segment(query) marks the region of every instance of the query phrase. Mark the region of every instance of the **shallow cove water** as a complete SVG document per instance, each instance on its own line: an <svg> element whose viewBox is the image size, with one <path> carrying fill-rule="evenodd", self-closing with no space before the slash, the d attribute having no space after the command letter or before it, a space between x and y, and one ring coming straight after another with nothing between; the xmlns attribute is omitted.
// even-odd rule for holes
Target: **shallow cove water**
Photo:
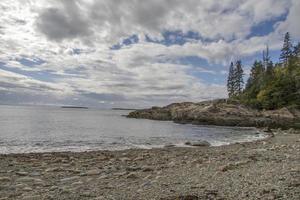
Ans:
<svg viewBox="0 0 300 200"><path fill-rule="evenodd" d="M119 150L131 148L146 148L161 147L171 144L183 147L185 142L190 141L204 140L209 142L213 146L223 145L237 142L250 141L260 139L267 136L262 133L258 134L258 130L254 128L226 127L211 126L185 125L164 121L156 121L141 119L131 119L123 117L131 111L119 110L81 109L71 108L47 107L6 106L0 106L0 154L17 153L42 152L65 151L74 151L78 152L82 151L99 150Z"/></svg>

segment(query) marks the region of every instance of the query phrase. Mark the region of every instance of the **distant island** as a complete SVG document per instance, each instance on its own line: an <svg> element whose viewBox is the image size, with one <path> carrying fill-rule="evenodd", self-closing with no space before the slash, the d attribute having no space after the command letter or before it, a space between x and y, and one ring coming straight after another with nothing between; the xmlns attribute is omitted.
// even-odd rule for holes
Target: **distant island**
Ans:
<svg viewBox="0 0 300 200"><path fill-rule="evenodd" d="M131 111L133 110L137 110L139 109L129 108L112 108L112 110L127 110Z"/></svg>
<svg viewBox="0 0 300 200"><path fill-rule="evenodd" d="M61 108L72 109L88 109L88 107L80 106L61 106Z"/></svg>

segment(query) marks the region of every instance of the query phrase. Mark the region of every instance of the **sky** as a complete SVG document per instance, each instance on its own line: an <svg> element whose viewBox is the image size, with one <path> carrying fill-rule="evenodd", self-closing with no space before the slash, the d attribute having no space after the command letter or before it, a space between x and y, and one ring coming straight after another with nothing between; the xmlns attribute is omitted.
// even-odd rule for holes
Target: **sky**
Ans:
<svg viewBox="0 0 300 200"><path fill-rule="evenodd" d="M268 44L273 61L277 62L285 32L290 32L294 42L300 41L300 0L294 0L146 0L20 0L0 0L0 104L59 105L74 105L104 108L119 107L129 107L140 108L156 105L160 106L174 102L191 101L200 101L227 97L226 85L227 73L231 61L242 60L246 78L255 59L261 59L263 51Z"/></svg>

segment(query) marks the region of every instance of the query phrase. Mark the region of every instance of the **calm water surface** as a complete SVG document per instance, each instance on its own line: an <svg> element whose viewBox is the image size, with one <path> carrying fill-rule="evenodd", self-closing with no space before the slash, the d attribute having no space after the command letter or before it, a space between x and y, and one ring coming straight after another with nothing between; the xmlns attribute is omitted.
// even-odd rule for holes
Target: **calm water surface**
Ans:
<svg viewBox="0 0 300 200"><path fill-rule="evenodd" d="M161 147L167 144L173 144L181 146L187 141L200 140L205 140L214 145L220 145L229 144L235 142L249 141L265 137L265 135L261 134L257 135L257 130L253 128L239 128L208 126L182 125L171 122L154 121L141 119L129 119L122 116L130 111L103 110L91 109L69 109L46 107L0 106L0 153L48 152L53 151L77 151L100 150L115 150L131 148L146 148Z"/></svg>

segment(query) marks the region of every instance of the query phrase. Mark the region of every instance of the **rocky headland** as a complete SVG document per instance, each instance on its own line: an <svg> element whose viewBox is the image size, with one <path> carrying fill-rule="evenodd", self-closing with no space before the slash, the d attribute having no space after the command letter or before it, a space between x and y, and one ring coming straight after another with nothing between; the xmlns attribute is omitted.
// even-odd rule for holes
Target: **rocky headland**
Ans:
<svg viewBox="0 0 300 200"><path fill-rule="evenodd" d="M128 118L140 118L156 120L170 120L179 123L187 123L203 125L235 126L248 127L290 128L300 128L300 110L293 108L283 108L276 110L272 110L262 111L250 108L237 102L225 100L221 100L209 101L197 103L188 102L180 103L174 103L164 107L153 107L149 109L136 110L136 111L129 113Z"/></svg>

